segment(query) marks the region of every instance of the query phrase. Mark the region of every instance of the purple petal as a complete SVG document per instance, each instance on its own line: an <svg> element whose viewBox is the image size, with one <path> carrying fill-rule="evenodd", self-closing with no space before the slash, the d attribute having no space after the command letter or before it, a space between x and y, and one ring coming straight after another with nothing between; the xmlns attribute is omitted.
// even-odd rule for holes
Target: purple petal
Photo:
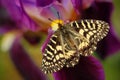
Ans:
<svg viewBox="0 0 120 80"><path fill-rule="evenodd" d="M21 4L20 0L12 0L14 1L6 0L1 0L1 3L5 8L8 12L8 14L9 14L11 19L14 20L14 21L17 25L19 27L22 29L29 29L34 31L34 29L35 31L38 26L34 23L34 22L26 13L23 9Z"/></svg>
<svg viewBox="0 0 120 80"><path fill-rule="evenodd" d="M16 40L13 44L11 48L10 53L11 58L13 61L15 65L15 66L23 77L24 77L25 80L47 80L46 77L42 72L33 62L27 54L26 52L21 45L19 41L20 40Z"/></svg>
<svg viewBox="0 0 120 80"><path fill-rule="evenodd" d="M116 53L118 51L120 51L120 39L118 39L114 31L113 30L112 26L110 30L110 31L106 38L104 39L99 43L98 44L97 52L98 52L102 59L103 57L103 59L106 58L108 56L109 56Z"/></svg>
<svg viewBox="0 0 120 80"><path fill-rule="evenodd" d="M50 38L54 32L50 27L48 30L48 35L46 40L42 46L41 49L42 53L44 53L44 51L50 39Z"/></svg>
<svg viewBox="0 0 120 80"><path fill-rule="evenodd" d="M41 28L46 28L47 26L47 30L50 25L50 21L47 19L50 18L54 20L59 18L58 17L57 12L59 12L60 16L61 19L65 21L66 20L70 19L72 14L73 8L71 7L72 3L71 5L70 0L67 2L66 3L68 4L65 5L65 1L63 2L64 4L60 3L59 2L54 0L50 5L47 5L43 7L40 7L35 4L36 2L36 0L35 1L31 0L26 0L28 1L30 2L28 2L22 0L21 3L22 1L22 5L26 13L31 16L34 21L41 26L43 27ZM66 6L69 6L69 10L68 7L66 10Z"/></svg>
<svg viewBox="0 0 120 80"><path fill-rule="evenodd" d="M111 21L110 17L111 19L111 14L113 10L113 3L111 2L94 2L94 4L92 5L81 14L83 14L82 18L85 19L83 18L98 19L103 20L109 23L110 25L110 32L108 34L98 45L97 51L101 57L102 58L108 57L107 56L112 54L118 51L119 49L120 51L120 41L117 36L116 36L112 25Z"/></svg>
<svg viewBox="0 0 120 80"><path fill-rule="evenodd" d="M82 0L71 0L74 7L77 13L79 14L80 10L81 12L82 6Z"/></svg>
<svg viewBox="0 0 120 80"><path fill-rule="evenodd" d="M11 19L10 18L3 6L2 6L0 2L0 34L3 34L9 31L10 30L14 29L18 29L18 26L16 26L16 23Z"/></svg>
<svg viewBox="0 0 120 80"><path fill-rule="evenodd" d="M87 57L83 57L83 55L80 59L79 64L74 67L68 68L64 68L61 70L55 73L54 74L55 80L105 80L105 77L103 68L101 64L98 60L91 56Z"/></svg>
<svg viewBox="0 0 120 80"><path fill-rule="evenodd" d="M50 18L54 19L58 19L57 11L58 13L59 11L60 17L61 19L65 21L66 20L70 18L70 13L68 13L64 6L61 4L57 2L53 2L50 6L47 6L41 9L38 10L42 11L40 13L40 15L47 19Z"/></svg>
<svg viewBox="0 0 120 80"><path fill-rule="evenodd" d="M92 4L94 0L71 0L73 5L75 9L78 14L81 14L81 11L86 8L87 8Z"/></svg>
<svg viewBox="0 0 120 80"><path fill-rule="evenodd" d="M47 6L53 2L55 0L36 0L36 2L37 6L38 6L42 7Z"/></svg>

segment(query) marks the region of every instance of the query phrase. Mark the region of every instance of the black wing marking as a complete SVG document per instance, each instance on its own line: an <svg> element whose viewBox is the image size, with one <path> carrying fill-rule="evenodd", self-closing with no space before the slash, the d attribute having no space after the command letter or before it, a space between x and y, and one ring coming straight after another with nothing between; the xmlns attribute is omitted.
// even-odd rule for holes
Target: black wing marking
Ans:
<svg viewBox="0 0 120 80"><path fill-rule="evenodd" d="M83 51L81 55L86 56L90 55L92 53L96 50L97 43L106 36L109 30L109 26L108 23L107 23L104 21L98 20L87 19L83 20L70 22L72 23L70 24L72 28L74 28L75 31L79 33L81 39L81 37L83 37L87 40L89 44L85 47L81 50ZM84 46L84 42L83 44L80 44L80 46Z"/></svg>
<svg viewBox="0 0 120 80"><path fill-rule="evenodd" d="M59 33L57 30L52 36L50 39L50 40L47 46L43 55L42 64L42 71L45 73L50 73L55 72L61 69L61 67L62 69L65 64L66 60L64 57L64 54L62 48L61 42L61 38Z"/></svg>
<svg viewBox="0 0 120 80"><path fill-rule="evenodd" d="M104 38L107 34L109 30L109 24L104 21L98 20L87 19L83 20L71 22L71 26L73 26L73 27L77 32L83 36L88 40L91 42L97 43L99 41Z"/></svg>

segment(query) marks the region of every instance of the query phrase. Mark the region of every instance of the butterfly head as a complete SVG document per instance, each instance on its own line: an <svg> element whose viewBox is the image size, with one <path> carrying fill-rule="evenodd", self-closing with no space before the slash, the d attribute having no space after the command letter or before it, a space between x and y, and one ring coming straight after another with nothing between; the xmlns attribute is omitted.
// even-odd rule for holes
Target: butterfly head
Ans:
<svg viewBox="0 0 120 80"><path fill-rule="evenodd" d="M64 24L63 20L58 19L56 20L52 20L51 24L52 30L56 31L56 30L64 25Z"/></svg>

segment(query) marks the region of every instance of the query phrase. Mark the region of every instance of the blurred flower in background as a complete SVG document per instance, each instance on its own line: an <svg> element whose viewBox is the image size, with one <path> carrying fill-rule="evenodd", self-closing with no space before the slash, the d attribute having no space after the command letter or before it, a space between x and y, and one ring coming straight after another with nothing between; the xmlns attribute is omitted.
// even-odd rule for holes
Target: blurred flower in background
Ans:
<svg viewBox="0 0 120 80"><path fill-rule="evenodd" d="M81 19L96 19L103 20L109 23L110 25L110 31L107 37L102 40L98 45L97 54L103 59L119 50L120 50L120 41L115 34L112 24L111 19L111 14L113 10L113 4L111 0L60 0L12 0L14 1L8 0L1 0L0 3L0 27L1 43L2 48L0 48L4 51L9 51L11 59L13 62L16 68L22 76L24 79L31 80L47 80L47 76L42 73L39 65L38 67L31 58L31 57L26 49L24 49L25 45L21 43L23 38L25 40L29 43L33 46L34 46L38 45L40 49L39 43L41 43L44 36L44 35L48 35L48 36L42 47L42 51L44 51L44 49L50 37L53 33L54 32L49 29L51 27L50 24L51 22L47 19L49 18L54 19L52 20L58 19L57 13L58 11L60 15L60 19L64 21L71 21ZM105 76L103 68L101 63L95 58L91 56L89 57L81 57L79 64L73 68L64 68L60 71L54 73L54 76L55 80L80 80L78 79L87 80L104 80Z"/></svg>

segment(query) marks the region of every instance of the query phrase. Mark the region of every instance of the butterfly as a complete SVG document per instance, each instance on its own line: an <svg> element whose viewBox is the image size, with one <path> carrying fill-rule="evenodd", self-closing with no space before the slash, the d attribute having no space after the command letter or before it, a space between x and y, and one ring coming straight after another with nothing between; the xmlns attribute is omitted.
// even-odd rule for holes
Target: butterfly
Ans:
<svg viewBox="0 0 120 80"><path fill-rule="evenodd" d="M84 20L74 21L67 23L63 25L58 23L59 27L54 33L51 37L47 45L43 55L42 64L42 71L45 73L49 73L56 72L63 68L64 67L74 67L79 62L80 56L88 56L92 54L96 49L97 45L97 43L101 40L108 34L109 30L109 24L106 22L101 20L85 19Z"/></svg>

